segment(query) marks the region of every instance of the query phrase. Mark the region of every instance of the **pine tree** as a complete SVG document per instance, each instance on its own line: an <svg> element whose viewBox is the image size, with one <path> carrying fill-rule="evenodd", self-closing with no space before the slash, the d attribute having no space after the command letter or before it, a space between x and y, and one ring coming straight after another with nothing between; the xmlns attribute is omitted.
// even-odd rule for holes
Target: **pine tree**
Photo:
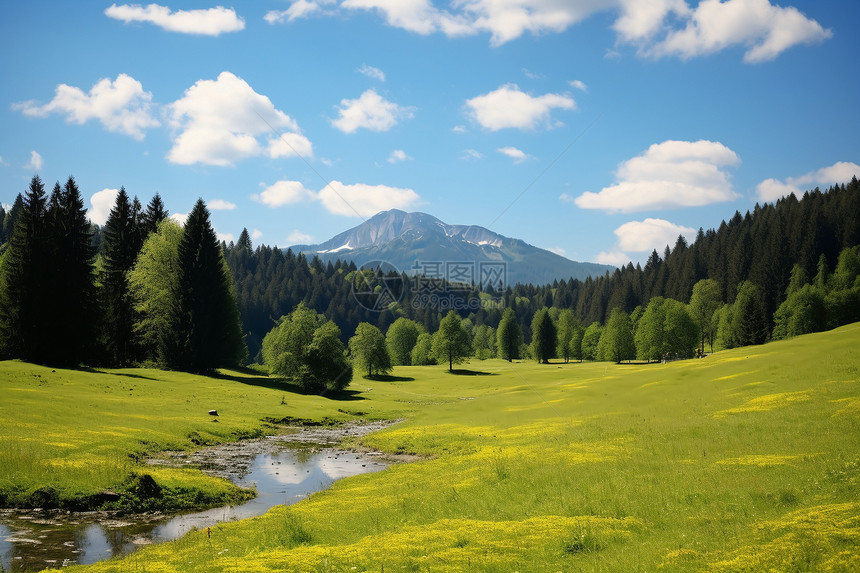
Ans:
<svg viewBox="0 0 860 573"><path fill-rule="evenodd" d="M15 224L19 217L23 209L23 197L19 192L10 210L6 214L3 224L2 234L4 238L2 242L6 242L10 241L14 230Z"/></svg>
<svg viewBox="0 0 860 573"><path fill-rule="evenodd" d="M165 208L164 204L159 194L157 192L148 204L146 210L141 213L139 219L140 233L142 237L141 244L149 235L157 230L158 224L169 216L169 212Z"/></svg>
<svg viewBox="0 0 860 573"><path fill-rule="evenodd" d="M44 185L38 176L34 176L22 201L22 207L9 241L9 251L5 256L0 277L0 355L38 362L45 357L45 334L52 325L44 302L47 298L51 268L50 245L46 227L46 201Z"/></svg>
<svg viewBox="0 0 860 573"><path fill-rule="evenodd" d="M547 307L544 307L534 315L531 326L532 334L532 341L530 346L532 357L540 363L547 364L549 359L553 357L556 349L557 341L557 330L548 311Z"/></svg>
<svg viewBox="0 0 860 573"><path fill-rule="evenodd" d="M137 217L123 186L118 193L103 230L102 248L104 264L101 280L102 287L101 302L104 315L102 329L107 358L111 363L121 365L130 363L135 357L133 330L134 319L133 302L130 296L127 275L134 265L140 245Z"/></svg>
<svg viewBox="0 0 860 573"><path fill-rule="evenodd" d="M52 288L53 328L51 328L55 341L50 350L53 361L63 364L76 364L87 358L96 332L96 306L93 270L94 250L91 245L91 234L83 199L74 178L70 176L55 200L52 192L48 218L51 226L51 245L54 275L56 280L47 288Z"/></svg>
<svg viewBox="0 0 860 573"><path fill-rule="evenodd" d="M171 362L173 367L194 372L212 371L215 367L240 365L246 353L230 275L224 259L220 244L210 223L208 210L201 198L197 202L188 216L179 249L179 262L180 276L176 321L179 347Z"/></svg>

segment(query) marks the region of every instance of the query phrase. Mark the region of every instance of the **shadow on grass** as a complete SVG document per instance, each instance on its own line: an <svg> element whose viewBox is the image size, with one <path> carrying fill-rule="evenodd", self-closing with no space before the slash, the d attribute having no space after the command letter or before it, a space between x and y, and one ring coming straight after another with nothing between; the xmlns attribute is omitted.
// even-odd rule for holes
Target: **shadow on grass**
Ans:
<svg viewBox="0 0 860 573"><path fill-rule="evenodd" d="M455 369L448 371L449 374L463 376L494 376L499 374L497 373L479 371L467 369Z"/></svg>
<svg viewBox="0 0 860 573"><path fill-rule="evenodd" d="M87 366L81 366L79 367L66 367L66 369L78 371L82 372L102 374L115 376L148 380L157 381L160 379L149 376L146 376L124 372L112 372Z"/></svg>
<svg viewBox="0 0 860 573"><path fill-rule="evenodd" d="M414 377L403 376L385 375L379 375L364 376L361 378L368 380L374 381L391 382L404 382L415 381Z"/></svg>

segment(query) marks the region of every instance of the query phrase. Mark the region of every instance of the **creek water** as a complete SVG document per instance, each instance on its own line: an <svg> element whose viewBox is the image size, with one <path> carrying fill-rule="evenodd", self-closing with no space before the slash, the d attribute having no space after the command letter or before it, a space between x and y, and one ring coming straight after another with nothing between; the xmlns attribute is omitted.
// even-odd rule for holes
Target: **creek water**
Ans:
<svg viewBox="0 0 860 573"><path fill-rule="evenodd" d="M328 488L336 479L381 470L388 466L378 456L329 448L314 451L282 449L260 453L258 449L250 448L250 452L240 473L226 472L232 482L244 487L256 486L257 497L243 504L172 516L156 521L151 518L135 521L133 517L96 517L85 514L62 515L33 513L8 513L0 516L0 563L3 571L25 571L92 563L116 556L126 555L147 544L177 539L192 529L201 529L221 522L243 519L263 514L274 505L295 503L315 492Z"/></svg>

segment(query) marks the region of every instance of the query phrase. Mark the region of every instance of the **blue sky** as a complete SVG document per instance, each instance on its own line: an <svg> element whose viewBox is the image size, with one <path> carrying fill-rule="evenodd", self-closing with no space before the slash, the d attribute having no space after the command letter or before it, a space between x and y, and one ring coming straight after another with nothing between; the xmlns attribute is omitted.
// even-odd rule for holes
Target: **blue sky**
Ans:
<svg viewBox="0 0 860 573"><path fill-rule="evenodd" d="M37 172L49 186L74 174L87 200L92 220L102 223L120 185L145 203L159 191L172 214L186 213L199 196L208 202L217 232L228 241L247 226L256 244L285 245L323 241L385 208L425 211L449 223L477 224L578 260L618 264L641 261L681 233L687 235L789 192L850 180L860 164L860 70L859 3L854 1L680 0L456 0L278 0L234 3L223 7L203 1L144 5L34 0L0 4L0 202L10 204Z"/></svg>

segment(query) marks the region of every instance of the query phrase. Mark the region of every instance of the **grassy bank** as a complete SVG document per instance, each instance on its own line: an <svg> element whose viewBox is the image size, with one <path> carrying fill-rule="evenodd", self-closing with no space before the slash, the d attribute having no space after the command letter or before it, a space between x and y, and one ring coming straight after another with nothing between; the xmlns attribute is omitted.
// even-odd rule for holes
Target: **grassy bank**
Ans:
<svg viewBox="0 0 860 573"><path fill-rule="evenodd" d="M134 379L141 394L161 388L173 397L140 397L159 411L122 410L154 417L148 420L102 422L102 441L81 443L51 454L72 460L98 452L140 448L140 437L157 435L153 442L187 444L190 431L219 440L257 427L264 416L326 417L361 413L376 417L408 417L404 423L362 439L365 445L390 451L426 454L426 461L392 467L380 473L349 478L295 506L275 508L264 516L189 535L177 542L145 548L123 560L89 566L91 571L370 571L748 570L851 571L860 566L860 323L825 333L715 354L705 359L661 365L553 364L473 362L465 367L486 375L450 375L441 367L398 368L392 381L355 380L350 401L286 395L258 380L251 384L201 378L146 371L127 371L156 380ZM15 420L3 411L2 427L18 428L18 445L36 435L22 424L39 423L39 432L54 428L57 442L71 442L70 415L34 423L22 403ZM224 405L176 399L188 393L209 398L223 394ZM218 425L205 418L210 407L229 412ZM121 427L138 429L127 437ZM91 423L105 419L94 411ZM0 367L23 369L14 362Z"/></svg>

